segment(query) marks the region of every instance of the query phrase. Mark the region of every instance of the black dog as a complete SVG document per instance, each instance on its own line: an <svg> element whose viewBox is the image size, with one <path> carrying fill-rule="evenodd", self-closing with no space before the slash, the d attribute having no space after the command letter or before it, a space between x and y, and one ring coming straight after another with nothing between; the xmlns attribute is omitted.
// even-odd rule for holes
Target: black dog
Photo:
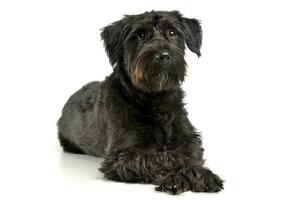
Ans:
<svg viewBox="0 0 301 200"><path fill-rule="evenodd" d="M113 181L151 183L158 185L155 190L176 194L189 190L197 192L217 192L223 189L223 181L211 171L204 167L202 141L187 117L183 101L184 93L180 86L184 80L186 69L186 64L184 58L185 43L190 50L200 56L200 50L202 39L202 31L198 20L185 18L177 11L167 12L158 12L152 11L137 15L126 15L123 19L104 28L101 34L109 59L114 68L114 72L102 82L93 82L88 84L71 96L64 107L63 112L58 124L60 142L65 151L103 157L105 158L100 171L104 173L104 177Z"/></svg>

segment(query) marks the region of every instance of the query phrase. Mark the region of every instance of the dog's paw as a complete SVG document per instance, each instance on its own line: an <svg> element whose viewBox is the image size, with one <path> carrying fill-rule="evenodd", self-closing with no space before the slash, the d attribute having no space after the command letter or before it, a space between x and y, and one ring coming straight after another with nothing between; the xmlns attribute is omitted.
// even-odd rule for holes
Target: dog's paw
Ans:
<svg viewBox="0 0 301 200"><path fill-rule="evenodd" d="M161 181L160 180L159 186L154 189L157 191L166 192L173 195L179 194L188 190L189 190L189 185L185 178L179 175L169 175Z"/></svg>
<svg viewBox="0 0 301 200"><path fill-rule="evenodd" d="M119 178L121 177L117 175L119 174L115 171L117 170L109 170L105 171L101 168L98 170L103 173L104 180L105 179L110 180L118 182L119 182L123 181Z"/></svg>
<svg viewBox="0 0 301 200"><path fill-rule="evenodd" d="M192 191L197 192L218 192L222 190L223 188L223 180L221 180L219 176L218 176L208 169L204 169L200 178L201 179L195 180L197 181L192 184Z"/></svg>

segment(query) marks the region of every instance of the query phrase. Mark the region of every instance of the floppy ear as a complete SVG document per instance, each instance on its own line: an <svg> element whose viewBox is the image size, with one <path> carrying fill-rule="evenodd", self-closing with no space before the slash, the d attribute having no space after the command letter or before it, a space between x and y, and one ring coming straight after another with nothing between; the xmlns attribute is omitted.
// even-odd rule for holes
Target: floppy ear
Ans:
<svg viewBox="0 0 301 200"><path fill-rule="evenodd" d="M185 41L187 46L190 50L198 55L198 57L201 55L200 50L202 43L202 29L200 24L198 20L194 19L184 18L182 18L182 22L184 27L185 39Z"/></svg>
<svg viewBox="0 0 301 200"><path fill-rule="evenodd" d="M101 33L101 37L104 42L104 45L110 62L112 66L116 63L122 58L123 52L123 39L122 34L124 27L124 19L121 20L116 22L115 22L103 28Z"/></svg>

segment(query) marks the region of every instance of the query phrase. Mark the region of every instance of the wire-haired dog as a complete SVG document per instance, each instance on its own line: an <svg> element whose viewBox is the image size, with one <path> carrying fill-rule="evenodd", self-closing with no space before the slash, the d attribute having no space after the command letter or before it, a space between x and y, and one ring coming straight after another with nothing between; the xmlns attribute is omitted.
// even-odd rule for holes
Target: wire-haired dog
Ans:
<svg viewBox="0 0 301 200"><path fill-rule="evenodd" d="M106 158L100 169L105 178L116 181L131 182L152 183L157 185L156 190L176 194L189 190L197 192L219 192L223 187L223 181L209 169L204 167L202 141L187 117L183 102L184 93L180 86L184 80L186 69L186 64L184 58L185 43L190 50L200 56L200 49L202 41L202 31L199 22L195 19L184 18L178 11L166 12L152 11L137 15L127 15L122 19L104 28L101 34L110 61L114 68L113 73L102 82L91 82L71 96L63 109L62 115L58 123L60 141L65 151L92 155Z"/></svg>

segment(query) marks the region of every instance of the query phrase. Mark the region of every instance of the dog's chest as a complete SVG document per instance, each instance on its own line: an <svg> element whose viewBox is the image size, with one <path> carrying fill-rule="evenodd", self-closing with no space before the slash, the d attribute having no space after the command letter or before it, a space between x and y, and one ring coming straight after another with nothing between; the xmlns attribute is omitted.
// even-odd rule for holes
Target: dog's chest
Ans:
<svg viewBox="0 0 301 200"><path fill-rule="evenodd" d="M148 121L151 124L149 124L152 128L151 136L153 144L158 147L158 148L163 150L176 148L175 147L177 142L177 137L175 133L174 127L174 123L175 113L172 108L171 106L167 107L157 107L150 110Z"/></svg>
<svg viewBox="0 0 301 200"><path fill-rule="evenodd" d="M141 141L141 146L155 146L162 150L169 149L173 149L177 147L180 143L180 133L174 128L178 126L175 123L178 117L181 112L182 104L182 100L181 95L175 92L172 93L164 94L153 97L138 97L136 101L130 106L128 110L132 117L129 118L133 119L128 122L132 125L137 125L138 129L143 131L140 135L139 132L137 136L138 141Z"/></svg>

